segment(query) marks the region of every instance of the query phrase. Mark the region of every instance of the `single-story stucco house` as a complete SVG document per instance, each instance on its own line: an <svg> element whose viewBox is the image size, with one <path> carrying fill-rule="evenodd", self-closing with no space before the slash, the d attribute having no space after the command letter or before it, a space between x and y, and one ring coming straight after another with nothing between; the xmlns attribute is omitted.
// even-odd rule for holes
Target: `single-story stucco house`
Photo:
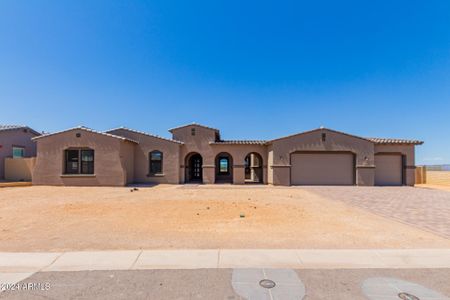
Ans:
<svg viewBox="0 0 450 300"><path fill-rule="evenodd" d="M82 126L59 132L38 136L32 139L37 142L37 158L32 180L34 185L61 185L122 186L132 183L167 183L171 184L190 183L232 183L236 184L259 183L288 186L293 185L359 185L363 186L384 185L415 185L415 146L424 143L418 140L365 138L325 128L321 128L267 141L257 140L222 140L218 129L193 123L171 129L172 139L168 139L147 133L121 127L103 132L93 130Z"/></svg>
<svg viewBox="0 0 450 300"><path fill-rule="evenodd" d="M0 125L0 180L10 179L8 176L16 177L14 173L31 173L31 167L21 161L25 158L36 157L36 145L32 140L32 138L40 135L40 133L33 129L25 125ZM5 174L6 164L10 165L10 170L15 172L10 172L10 174ZM23 178L27 180L32 178Z"/></svg>

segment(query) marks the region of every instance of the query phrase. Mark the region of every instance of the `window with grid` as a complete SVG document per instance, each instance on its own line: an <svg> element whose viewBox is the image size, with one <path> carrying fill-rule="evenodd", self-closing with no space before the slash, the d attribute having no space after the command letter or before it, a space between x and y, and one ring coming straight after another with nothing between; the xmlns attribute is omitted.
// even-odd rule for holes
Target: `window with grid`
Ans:
<svg viewBox="0 0 450 300"><path fill-rule="evenodd" d="M65 174L94 174L94 150L90 149L69 149L65 151Z"/></svg>

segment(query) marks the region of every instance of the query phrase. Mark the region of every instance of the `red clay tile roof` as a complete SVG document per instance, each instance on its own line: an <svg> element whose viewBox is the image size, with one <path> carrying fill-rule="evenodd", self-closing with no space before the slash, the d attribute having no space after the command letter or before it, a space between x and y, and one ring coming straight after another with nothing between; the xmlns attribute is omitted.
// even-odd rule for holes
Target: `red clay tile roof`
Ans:
<svg viewBox="0 0 450 300"><path fill-rule="evenodd" d="M420 145L424 143L423 141L417 140L402 139L384 138L369 138L367 139L377 144L407 144Z"/></svg>
<svg viewBox="0 0 450 300"><path fill-rule="evenodd" d="M120 127L116 128L105 131L105 133L109 133L113 131L122 129L123 130L129 131L135 133L144 135L156 138L163 140L172 142L180 144L184 144L183 142L171 139L166 138L156 135L155 135L140 131L131 129L124 127Z"/></svg>
<svg viewBox="0 0 450 300"><path fill-rule="evenodd" d="M44 138L58 134L59 134L74 130L82 130L90 132L115 138L125 141L133 142L134 143L139 144L137 141L120 136L115 135L99 131L94 130L90 128L83 126L77 126L79 127L75 127L71 128L61 131L46 134L32 138L32 140L36 140L42 138Z"/></svg>

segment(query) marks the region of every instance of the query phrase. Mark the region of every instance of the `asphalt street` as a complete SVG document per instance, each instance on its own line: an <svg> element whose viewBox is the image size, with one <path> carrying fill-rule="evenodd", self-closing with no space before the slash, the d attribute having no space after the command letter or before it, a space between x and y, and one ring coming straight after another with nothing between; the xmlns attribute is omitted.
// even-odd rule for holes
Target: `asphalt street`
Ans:
<svg viewBox="0 0 450 300"><path fill-rule="evenodd" d="M0 299L228 299L303 299L361 299L378 299L382 300L395 299L449 299L450 293L450 269L342 269L338 270L282 269L215 269L175 270L135 270L113 271L39 272L13 286L15 290L10 289L0 293ZM259 284L262 279L270 279L276 286L271 286L269 281L264 282L265 288Z"/></svg>

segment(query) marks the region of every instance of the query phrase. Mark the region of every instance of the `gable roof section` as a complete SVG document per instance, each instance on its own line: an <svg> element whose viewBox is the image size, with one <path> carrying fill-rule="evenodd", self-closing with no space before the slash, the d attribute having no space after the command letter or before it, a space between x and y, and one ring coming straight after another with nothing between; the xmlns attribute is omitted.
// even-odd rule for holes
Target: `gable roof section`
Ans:
<svg viewBox="0 0 450 300"><path fill-rule="evenodd" d="M151 137L156 138L167 141L179 144L184 144L183 142L171 139L166 138L156 135L151 134L144 132L131 129L124 127L120 127L116 128L105 131L105 133L109 133L116 130L124 130L135 133L140 134Z"/></svg>
<svg viewBox="0 0 450 300"><path fill-rule="evenodd" d="M46 134L32 138L32 140L35 140L52 136L64 133L75 130L81 130L89 132L106 136L113 138L119 139L125 141L127 141L138 144L138 142L134 140L130 139L120 136L107 133L94 130L84 126L80 126L71 128L65 130L52 133Z"/></svg>
<svg viewBox="0 0 450 300"><path fill-rule="evenodd" d="M4 125L0 124L0 132L3 131L9 131L14 130L27 129L34 134L38 136L42 134L29 127L25 125Z"/></svg>
<svg viewBox="0 0 450 300"><path fill-rule="evenodd" d="M367 138L376 144L402 144L417 145L421 145L425 142L418 140L402 139L384 138Z"/></svg>
<svg viewBox="0 0 450 300"><path fill-rule="evenodd" d="M372 142L370 139L365 138L350 134L339 131L334 130L327 128L321 127L316 129L315 129L298 133L286 136L279 138L274 139L267 142L269 144L275 141L281 140L301 135L324 130L332 132L339 134L348 136L354 138L360 139L365 141Z"/></svg>
<svg viewBox="0 0 450 300"><path fill-rule="evenodd" d="M381 138L366 138L353 135L339 131L321 127L321 128L314 129L309 131L302 132L295 134L267 141L267 145L275 141L281 140L300 135L314 132L316 131L325 130L336 133L371 142L375 144L393 144L402 145L400 144L407 145L419 145L423 144L423 141L417 140L403 139Z"/></svg>
<svg viewBox="0 0 450 300"><path fill-rule="evenodd" d="M222 140L215 142L210 142L211 145L265 145L270 144L275 141L286 139L293 137L318 131L326 130L332 132L374 143L374 144L409 145L420 145L424 143L424 141L408 139L384 138L365 138L326 128L319 128L294 134L282 137L267 141L263 140ZM139 144L139 142L129 138L109 133L110 132L116 130L121 129L159 139L179 144L184 144L183 142L154 135L144 132L122 127L108 130L104 132L94 130L84 126L79 126L56 132L53 133L41 134L27 126L23 125L0 125L0 132L10 130L27 129L37 135L31 139L35 140L75 130L81 130L114 138ZM219 132L218 130L213 128L194 123L170 129L169 131L194 125Z"/></svg>
<svg viewBox="0 0 450 300"><path fill-rule="evenodd" d="M191 126L195 126L200 127L207 129L213 130L217 132L219 132L219 130L215 128L210 127L193 122L193 123L180 126L169 129L168 131L172 133L175 130Z"/></svg>

